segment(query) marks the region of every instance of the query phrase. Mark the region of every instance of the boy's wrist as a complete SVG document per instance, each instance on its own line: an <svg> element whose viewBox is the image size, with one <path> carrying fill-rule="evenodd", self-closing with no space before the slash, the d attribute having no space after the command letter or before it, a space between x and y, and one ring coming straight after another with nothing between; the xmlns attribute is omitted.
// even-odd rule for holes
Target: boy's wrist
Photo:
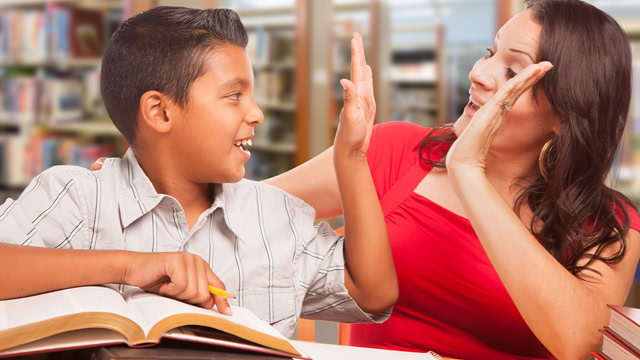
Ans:
<svg viewBox="0 0 640 360"><path fill-rule="evenodd" d="M368 165L367 157L366 153L358 150L351 151L334 151L333 158L334 164L335 166L348 165L352 166L363 165Z"/></svg>

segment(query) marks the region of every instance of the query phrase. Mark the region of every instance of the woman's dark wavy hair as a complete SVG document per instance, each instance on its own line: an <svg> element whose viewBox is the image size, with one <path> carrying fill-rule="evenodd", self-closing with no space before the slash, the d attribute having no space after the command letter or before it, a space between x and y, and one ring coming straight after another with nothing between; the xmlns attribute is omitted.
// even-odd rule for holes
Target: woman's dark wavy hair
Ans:
<svg viewBox="0 0 640 360"><path fill-rule="evenodd" d="M535 99L541 90L561 120L560 129L544 159L548 182L539 173L535 181L521 189L513 209L517 214L524 203L528 204L534 215L529 227L532 233L557 260L573 274L580 277L590 264L597 260L610 264L618 263L623 257L627 248L625 237L629 229L630 219L626 205L632 205L628 198L605 185L605 179L613 164L616 151L624 130L630 104L631 90L631 54L628 40L619 25L608 15L591 5L578 0L526 0L527 7L533 11L534 18L542 27L537 61L549 61L555 66L532 90ZM419 156L429 165L444 168L444 155L439 162L430 160L431 154L446 144L452 144L456 138L451 129L452 122L435 127L420 143ZM619 244L619 250L611 256L604 256L603 252L608 246ZM589 260L581 266L576 265L584 257Z"/></svg>

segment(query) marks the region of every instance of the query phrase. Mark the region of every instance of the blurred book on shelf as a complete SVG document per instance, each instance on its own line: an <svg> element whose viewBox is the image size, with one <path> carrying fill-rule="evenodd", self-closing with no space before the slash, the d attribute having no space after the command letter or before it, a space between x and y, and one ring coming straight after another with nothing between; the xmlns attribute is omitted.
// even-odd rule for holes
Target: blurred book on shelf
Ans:
<svg viewBox="0 0 640 360"><path fill-rule="evenodd" d="M123 11L121 6L103 6L108 0L82 1L67 0L63 1L15 1L0 8L0 204L8 197L16 198L32 178L49 167L57 165L76 165L88 168L100 156L120 156L124 151L126 144L108 117L100 95L100 71L101 57L109 37L121 22ZM92 8L83 7L91 2Z"/></svg>
<svg viewBox="0 0 640 360"><path fill-rule="evenodd" d="M0 182L6 186L18 188L23 187L34 177L50 167L58 165L72 165L79 166L89 169L94 161L100 157L111 157L116 155L116 146L111 143L97 143L87 140L78 139L46 133L33 136L29 139L13 136L0 136L0 175Z"/></svg>
<svg viewBox="0 0 640 360"><path fill-rule="evenodd" d="M245 19L249 41L248 40L247 52L251 61L255 77L253 95L264 116L264 122L255 129L256 136L253 141L253 145L248 148L253 155L246 165L246 177L255 180L261 180L277 175L290 169L294 166L294 156L296 149L295 123L294 118L296 107L295 71L294 32L293 22L274 22L269 19L274 16L257 10L241 16ZM294 9L284 9L285 14Z"/></svg>
<svg viewBox="0 0 640 360"><path fill-rule="evenodd" d="M47 61L59 61L74 58L100 58L104 47L104 25L102 13L97 10L83 9L68 5L54 2L48 2L45 9L12 9L0 11L0 60L6 63L12 62L23 63L43 63Z"/></svg>

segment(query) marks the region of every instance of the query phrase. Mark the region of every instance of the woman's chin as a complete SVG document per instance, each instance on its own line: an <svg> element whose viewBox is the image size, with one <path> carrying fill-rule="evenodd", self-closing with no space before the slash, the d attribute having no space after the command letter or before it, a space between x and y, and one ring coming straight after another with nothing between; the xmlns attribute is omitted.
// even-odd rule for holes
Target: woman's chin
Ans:
<svg viewBox="0 0 640 360"><path fill-rule="evenodd" d="M461 137L460 136L464 130L468 125L471 119L471 117L470 117L464 113L456 120L456 121L453 125L454 132L457 137Z"/></svg>

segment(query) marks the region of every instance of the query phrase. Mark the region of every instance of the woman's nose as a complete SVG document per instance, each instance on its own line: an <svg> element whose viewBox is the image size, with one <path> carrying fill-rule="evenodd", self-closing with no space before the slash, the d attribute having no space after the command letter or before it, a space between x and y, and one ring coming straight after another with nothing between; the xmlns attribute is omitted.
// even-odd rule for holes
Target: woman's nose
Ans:
<svg viewBox="0 0 640 360"><path fill-rule="evenodd" d="M490 58L488 59L482 59L477 62L476 63L469 74L469 78L474 85L479 86L487 90L496 90L495 72L494 65Z"/></svg>

